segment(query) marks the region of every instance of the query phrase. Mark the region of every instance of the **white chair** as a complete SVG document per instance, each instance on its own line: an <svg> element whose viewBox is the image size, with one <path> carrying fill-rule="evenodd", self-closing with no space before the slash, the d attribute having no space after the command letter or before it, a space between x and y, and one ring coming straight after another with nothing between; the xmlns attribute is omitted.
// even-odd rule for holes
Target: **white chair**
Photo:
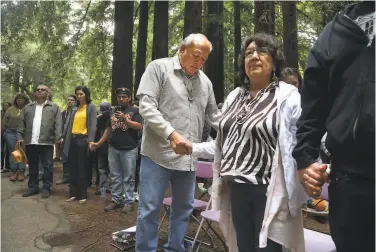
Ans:
<svg viewBox="0 0 376 252"><path fill-rule="evenodd" d="M304 229L305 249L306 252L336 252L336 248L334 243L330 235L322 233L307 229Z"/></svg>

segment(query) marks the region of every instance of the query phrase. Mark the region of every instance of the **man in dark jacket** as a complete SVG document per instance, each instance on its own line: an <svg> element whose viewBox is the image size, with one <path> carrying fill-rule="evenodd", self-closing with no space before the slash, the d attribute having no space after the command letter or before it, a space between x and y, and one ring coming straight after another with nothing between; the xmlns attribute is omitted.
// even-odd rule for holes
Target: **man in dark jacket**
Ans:
<svg viewBox="0 0 376 252"><path fill-rule="evenodd" d="M63 125L62 129L62 133L63 133L72 111L73 106L76 104L76 96L73 94L68 96L67 101L67 109L65 110L61 113L62 117L62 125ZM56 185L69 183L69 175L68 162L68 158L63 152L63 144L60 144L59 148L60 148L61 159L63 166L63 175L61 179L57 182L56 181Z"/></svg>
<svg viewBox="0 0 376 252"><path fill-rule="evenodd" d="M321 185L329 179L325 164L318 163L321 138L327 130L327 137L325 143L327 149L330 154L331 170L329 175L330 183L329 193L330 205L329 217L331 234L338 252L367 251L375 251L375 106L375 41L374 37L375 1L369 2L364 1L348 7L336 15L332 21L326 26L311 50L308 58L308 62L304 74L304 82L302 90L302 114L298 123L297 144L292 154L297 162L300 178L307 192L313 197L319 196Z"/></svg>
<svg viewBox="0 0 376 252"><path fill-rule="evenodd" d="M94 193L99 196L102 188L108 192L109 188L109 175L110 169L109 171L108 154L108 144L106 141L101 147L95 150L98 157L97 161L99 176L99 181L98 190ZM100 114L97 118L97 128L96 137L95 141L98 142L104 133L107 128L107 124L111 117L110 104L106 102L102 102L100 105Z"/></svg>
<svg viewBox="0 0 376 252"><path fill-rule="evenodd" d="M26 151L29 167L30 176L28 184L29 190L21 196L28 197L39 193L38 163L41 160L43 167L43 181L42 198L48 198L50 195L50 191L53 181L53 163L54 143L60 143L62 139L62 121L60 109L56 104L48 100L49 88L44 85L39 85L35 91L35 102L26 105L21 113L21 121L18 126L17 131L17 136L18 142L26 144Z"/></svg>

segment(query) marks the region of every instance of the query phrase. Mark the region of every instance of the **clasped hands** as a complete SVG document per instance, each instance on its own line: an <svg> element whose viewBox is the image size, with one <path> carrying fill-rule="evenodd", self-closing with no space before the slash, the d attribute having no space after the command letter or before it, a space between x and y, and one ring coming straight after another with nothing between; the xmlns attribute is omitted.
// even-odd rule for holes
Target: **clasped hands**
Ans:
<svg viewBox="0 0 376 252"><path fill-rule="evenodd" d="M192 143L177 132L175 130L169 137L171 149L172 148L176 154L181 155L188 155L192 154Z"/></svg>
<svg viewBox="0 0 376 252"><path fill-rule="evenodd" d="M326 172L327 166L326 164L314 163L307 167L302 169L298 171L299 173L299 178L304 188L308 195L314 198L318 198L321 194L321 188L326 181L327 183L329 179L328 176L329 174Z"/></svg>

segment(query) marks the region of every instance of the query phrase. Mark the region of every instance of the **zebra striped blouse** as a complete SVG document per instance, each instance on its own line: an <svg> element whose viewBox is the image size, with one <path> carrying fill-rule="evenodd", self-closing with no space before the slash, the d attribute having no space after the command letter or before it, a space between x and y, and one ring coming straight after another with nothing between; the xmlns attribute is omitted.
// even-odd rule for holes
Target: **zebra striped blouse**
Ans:
<svg viewBox="0 0 376 252"><path fill-rule="evenodd" d="M221 176L228 180L240 183L263 184L268 184L270 179L273 156L275 151L278 134L278 127L277 104L276 87L279 82L274 82L267 87L259 91L255 97L252 97L248 91L239 93L235 100L224 113L219 125L222 142L221 143L222 148L221 167Z"/></svg>

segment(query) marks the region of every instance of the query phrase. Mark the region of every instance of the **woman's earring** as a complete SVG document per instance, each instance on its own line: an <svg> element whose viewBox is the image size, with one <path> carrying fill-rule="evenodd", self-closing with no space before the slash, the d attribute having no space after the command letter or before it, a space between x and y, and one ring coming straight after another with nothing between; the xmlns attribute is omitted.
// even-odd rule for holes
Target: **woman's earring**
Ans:
<svg viewBox="0 0 376 252"><path fill-rule="evenodd" d="M249 80L247 76L245 76L244 81L245 84L249 83Z"/></svg>

